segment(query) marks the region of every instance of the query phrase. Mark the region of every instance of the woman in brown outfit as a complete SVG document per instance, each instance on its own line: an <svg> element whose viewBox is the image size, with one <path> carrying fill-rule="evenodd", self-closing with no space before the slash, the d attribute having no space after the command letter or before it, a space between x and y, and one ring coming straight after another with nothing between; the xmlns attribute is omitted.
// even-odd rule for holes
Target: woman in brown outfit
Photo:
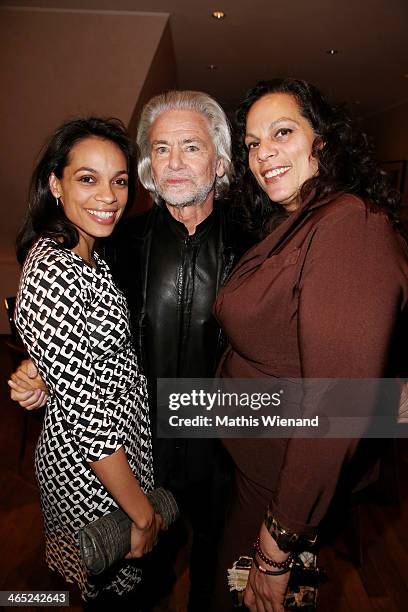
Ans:
<svg viewBox="0 0 408 612"><path fill-rule="evenodd" d="M399 329L407 312L408 290L408 255L406 245L396 228L398 198L372 160L364 136L354 131L348 118L327 103L315 88L302 81L287 79L260 83L250 92L238 111L239 145L237 170L239 201L246 226L262 240L242 257L217 299L215 311L230 341L219 368L220 377L243 378L375 378L392 377L399 373ZM357 439L256 439L224 440L236 466L236 495L227 521L219 580L225 581L225 571L241 554L249 554L257 535L263 556L280 565L266 564L258 554L254 558L261 571L253 566L244 598L249 610L281 612L290 571L286 571L289 554L288 534L313 539L333 497L343 467L354 455ZM226 582L225 599L221 596L215 609L229 610ZM263 573L262 569L275 570L273 575ZM269 521L263 520L268 507Z"/></svg>

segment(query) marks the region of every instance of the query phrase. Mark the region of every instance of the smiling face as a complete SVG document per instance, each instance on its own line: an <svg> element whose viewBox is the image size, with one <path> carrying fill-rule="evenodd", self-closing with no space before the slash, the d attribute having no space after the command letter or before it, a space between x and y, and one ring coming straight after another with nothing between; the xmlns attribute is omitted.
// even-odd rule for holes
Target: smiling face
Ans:
<svg viewBox="0 0 408 612"><path fill-rule="evenodd" d="M300 189L304 182L316 174L318 169L318 162L312 155L312 148L315 137L314 131L308 121L301 113L298 105L294 97L288 94L280 93L272 93L264 96L255 102L250 109L247 116L245 143L248 149L249 167L260 186L273 202L279 203L290 212L298 207Z"/></svg>
<svg viewBox="0 0 408 612"><path fill-rule="evenodd" d="M125 156L118 146L113 142L96 137L89 137L79 142L72 147L67 164L64 168L61 180L51 173L49 184L53 197L59 197L66 216L77 228L80 238L79 244L73 250L85 258L92 250L96 238L106 237L110 235L123 212L127 202L128 194L128 181L127 164Z"/></svg>
<svg viewBox="0 0 408 612"><path fill-rule="evenodd" d="M212 204L214 193L214 187L216 176L223 176L224 172L223 160L217 159L215 147L211 136L209 123L205 116L194 110L169 110L161 113L151 126L149 133L149 137L151 148L151 160L152 176L158 193L169 206L183 207L198 204Z"/></svg>

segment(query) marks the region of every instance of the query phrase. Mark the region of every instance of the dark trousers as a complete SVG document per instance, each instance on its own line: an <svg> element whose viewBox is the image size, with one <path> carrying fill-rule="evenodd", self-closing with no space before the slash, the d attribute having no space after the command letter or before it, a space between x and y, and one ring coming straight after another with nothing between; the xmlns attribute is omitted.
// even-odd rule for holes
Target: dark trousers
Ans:
<svg viewBox="0 0 408 612"><path fill-rule="evenodd" d="M143 559L143 610L148 611L162 598L169 594L177 577L174 569L177 556L181 548L187 544L190 531L191 535L191 549L189 562L190 572L190 588L188 606L188 612L208 612L214 588L217 554L223 524L228 488L225 484L222 488L212 479L195 483L180 490L173 490L181 510L181 517L177 523L169 528L168 532L162 534L158 546Z"/></svg>
<svg viewBox="0 0 408 612"><path fill-rule="evenodd" d="M115 610L118 612L142 612L140 605L140 595L138 589L132 593L121 595L114 595L102 594L93 600L91 600L84 602L82 608L84 612L101 612L101 610Z"/></svg>

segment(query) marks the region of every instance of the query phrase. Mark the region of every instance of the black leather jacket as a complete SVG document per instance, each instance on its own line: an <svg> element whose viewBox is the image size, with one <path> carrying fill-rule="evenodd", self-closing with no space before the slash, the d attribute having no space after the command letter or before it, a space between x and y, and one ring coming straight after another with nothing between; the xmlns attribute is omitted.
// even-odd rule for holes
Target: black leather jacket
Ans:
<svg viewBox="0 0 408 612"><path fill-rule="evenodd" d="M216 294L232 268L238 249L238 235L227 222L227 204L217 202L212 213L197 227L194 235L189 236L185 226L174 219L165 206L156 205L149 211L137 217L126 219L115 234L113 245L107 252L112 271L128 300L135 343L142 368L147 377L150 399L156 483L182 489L188 484L211 477L214 446L214 440L167 440L155 438L156 415L155 386L157 377L213 377L223 346L222 333L212 314L212 307Z"/></svg>

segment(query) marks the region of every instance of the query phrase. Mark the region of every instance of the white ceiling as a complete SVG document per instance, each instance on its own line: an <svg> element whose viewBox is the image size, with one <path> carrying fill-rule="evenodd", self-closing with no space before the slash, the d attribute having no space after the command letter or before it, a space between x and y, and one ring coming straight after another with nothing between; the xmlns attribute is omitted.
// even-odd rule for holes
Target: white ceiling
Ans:
<svg viewBox="0 0 408 612"><path fill-rule="evenodd" d="M216 97L227 110L232 110L250 87L259 79L287 75L310 80L322 88L336 101L348 101L363 116L371 115L404 102L408 101L408 0L294 0L278 2L271 0L16 0L0 3L4 5L57 8L169 12L179 78L179 87L205 90ZM210 17L213 9L223 9L227 15L226 19L217 21ZM325 51L331 48L339 50L338 55L328 56ZM218 65L215 70L208 70L208 64Z"/></svg>

